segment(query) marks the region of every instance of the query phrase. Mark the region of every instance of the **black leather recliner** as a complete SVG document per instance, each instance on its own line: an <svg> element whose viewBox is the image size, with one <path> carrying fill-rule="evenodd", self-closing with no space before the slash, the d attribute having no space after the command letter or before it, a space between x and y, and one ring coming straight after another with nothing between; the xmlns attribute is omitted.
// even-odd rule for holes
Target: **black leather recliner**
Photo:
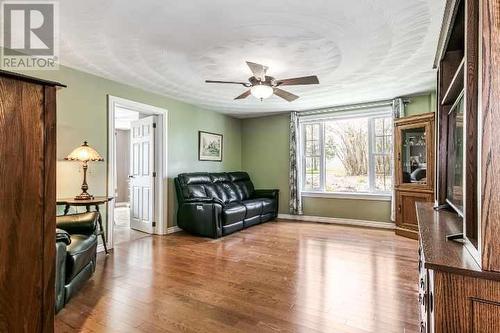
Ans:
<svg viewBox="0 0 500 333"><path fill-rule="evenodd" d="M183 173L174 179L178 201L177 225L185 231L206 237L217 238L251 226L271 220L276 218L278 214L279 190L255 190L249 176L246 172L231 172L227 173Z"/></svg>
<svg viewBox="0 0 500 333"><path fill-rule="evenodd" d="M65 231L61 229L56 229L56 266L55 289L55 309L56 313L60 311L64 306L65 304L65 281L66 263L67 247L71 242L70 235Z"/></svg>
<svg viewBox="0 0 500 333"><path fill-rule="evenodd" d="M56 222L57 227L56 232L56 302L55 306L56 312L63 308L70 299L94 273L96 265L97 242L97 236L96 232L97 228L98 212L88 212L86 213L58 216Z"/></svg>

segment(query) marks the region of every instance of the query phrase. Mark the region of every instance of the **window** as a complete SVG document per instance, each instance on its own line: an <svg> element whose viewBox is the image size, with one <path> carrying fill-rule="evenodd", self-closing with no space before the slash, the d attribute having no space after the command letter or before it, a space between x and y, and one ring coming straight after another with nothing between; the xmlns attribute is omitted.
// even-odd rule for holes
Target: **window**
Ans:
<svg viewBox="0 0 500 333"><path fill-rule="evenodd" d="M393 133L391 112L386 110L385 112L365 112L361 115L344 113L340 115L318 118L305 118L301 122L301 137L302 183L303 191L310 192L376 194L389 194L392 189L392 179Z"/></svg>
<svg viewBox="0 0 500 333"><path fill-rule="evenodd" d="M321 187L320 174L320 165L322 161L322 153L321 155L322 148L320 144L321 140L322 124L318 123L314 123L312 124L306 124L304 128L305 151L305 160L306 178L305 176L306 183L310 189L318 189Z"/></svg>

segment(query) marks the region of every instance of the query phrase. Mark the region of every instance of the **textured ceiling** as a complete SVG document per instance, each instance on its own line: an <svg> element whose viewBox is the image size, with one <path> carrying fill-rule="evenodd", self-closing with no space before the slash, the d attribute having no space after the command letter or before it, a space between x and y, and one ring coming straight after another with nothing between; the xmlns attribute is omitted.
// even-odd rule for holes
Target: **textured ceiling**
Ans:
<svg viewBox="0 0 500 333"><path fill-rule="evenodd" d="M308 109L378 100L427 91L434 89L435 77L432 65L444 8L444 0L338 0L310 1L260 0L249 1L229 0L188 0L180 1L144 0L138 1L66 0L60 2L61 18L61 62L66 65L194 104L209 109L239 116L246 116L279 111ZM251 74L244 60L260 63L269 66L268 74L277 78L284 78L316 74L321 85L286 87L291 92L302 97L291 103L274 96L261 102L252 97L242 100L232 100L246 89L238 85L205 84L204 79L245 81Z"/></svg>

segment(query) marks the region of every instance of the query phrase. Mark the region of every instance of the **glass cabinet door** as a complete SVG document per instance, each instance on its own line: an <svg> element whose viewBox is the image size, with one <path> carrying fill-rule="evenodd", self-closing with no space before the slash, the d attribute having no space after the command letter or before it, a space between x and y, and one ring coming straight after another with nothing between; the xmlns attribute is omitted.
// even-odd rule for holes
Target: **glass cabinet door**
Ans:
<svg viewBox="0 0 500 333"><path fill-rule="evenodd" d="M402 184L427 185L427 149L426 126L422 125L421 127L407 128L401 130L400 139L401 137L401 150L398 152L399 156L400 169L401 174L399 176Z"/></svg>

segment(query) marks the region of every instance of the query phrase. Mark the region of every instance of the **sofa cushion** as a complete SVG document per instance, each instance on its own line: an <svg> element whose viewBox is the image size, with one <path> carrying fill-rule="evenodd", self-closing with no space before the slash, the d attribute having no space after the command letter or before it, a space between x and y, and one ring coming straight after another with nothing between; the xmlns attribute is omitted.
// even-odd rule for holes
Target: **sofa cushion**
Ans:
<svg viewBox="0 0 500 333"><path fill-rule="evenodd" d="M262 214L274 213L276 209L276 199L262 198L258 200L261 200L263 205Z"/></svg>
<svg viewBox="0 0 500 333"><path fill-rule="evenodd" d="M184 191L183 195L185 199L200 198L207 197L206 191L204 185L188 185L184 187Z"/></svg>
<svg viewBox="0 0 500 333"><path fill-rule="evenodd" d="M230 203L224 206L222 214L222 221L223 225L229 225L238 222L243 221L245 217L246 211L246 209L244 205L234 202L236 203Z"/></svg>
<svg viewBox="0 0 500 333"><path fill-rule="evenodd" d="M228 182L223 182L225 183L221 183L222 188L224 191L227 197L227 202L231 203L234 202L242 200L240 198L240 197L237 192L236 186L232 183Z"/></svg>
<svg viewBox="0 0 500 333"><path fill-rule="evenodd" d="M230 180L234 185L239 198L239 200L249 200L252 196L254 191L254 187L247 172L230 172L226 174L229 176Z"/></svg>
<svg viewBox="0 0 500 333"><path fill-rule="evenodd" d="M243 222L243 226L246 228L247 228L260 223L261 221L261 216L259 215L253 217L245 219Z"/></svg>
<svg viewBox="0 0 500 333"><path fill-rule="evenodd" d="M185 174L180 174L178 177L181 183L181 184L188 185L202 184L211 183L212 181L210 175L207 173L183 173Z"/></svg>
<svg viewBox="0 0 500 333"><path fill-rule="evenodd" d="M210 176L211 180L213 183L222 182L230 182L230 178L228 174L226 173L211 173Z"/></svg>
<svg viewBox="0 0 500 333"><path fill-rule="evenodd" d="M267 213L269 214L264 214L260 216L261 223L262 223L272 220L275 216L275 214L273 213Z"/></svg>
<svg viewBox="0 0 500 333"><path fill-rule="evenodd" d="M96 252L97 246L97 238L95 234L90 235L73 234L71 237L71 243L67 246L66 269L66 281L67 283L73 279L84 267L88 265L91 260L94 260Z"/></svg>
<svg viewBox="0 0 500 333"><path fill-rule="evenodd" d="M230 181L234 182L245 181L250 181L250 177L249 177L248 173L240 171L236 172L231 172L227 173L230 179Z"/></svg>
<svg viewBox="0 0 500 333"><path fill-rule="evenodd" d="M254 187L251 181L247 180L249 181L241 181L235 182L233 183L238 194L240 200L246 200L250 199L253 195L254 191Z"/></svg>
<svg viewBox="0 0 500 333"><path fill-rule="evenodd" d="M232 233L243 229L244 225L243 226L243 221L235 223L234 223L230 225L226 225L222 226L222 235L227 235Z"/></svg>
<svg viewBox="0 0 500 333"><path fill-rule="evenodd" d="M226 193L223 188L222 183L212 183L214 184L209 184L205 185L205 189L206 191L207 197L212 198L216 198L224 203L228 203L228 197Z"/></svg>
<svg viewBox="0 0 500 333"><path fill-rule="evenodd" d="M56 224L57 228L62 229L70 234L82 234L89 235L94 233L96 229L99 216L99 212L92 211L94 212L89 212L56 216Z"/></svg>
<svg viewBox="0 0 500 333"><path fill-rule="evenodd" d="M246 200L242 201L242 203L245 207L246 209L246 213L245 218L249 218L261 215L262 213L262 199L249 199L251 200Z"/></svg>

